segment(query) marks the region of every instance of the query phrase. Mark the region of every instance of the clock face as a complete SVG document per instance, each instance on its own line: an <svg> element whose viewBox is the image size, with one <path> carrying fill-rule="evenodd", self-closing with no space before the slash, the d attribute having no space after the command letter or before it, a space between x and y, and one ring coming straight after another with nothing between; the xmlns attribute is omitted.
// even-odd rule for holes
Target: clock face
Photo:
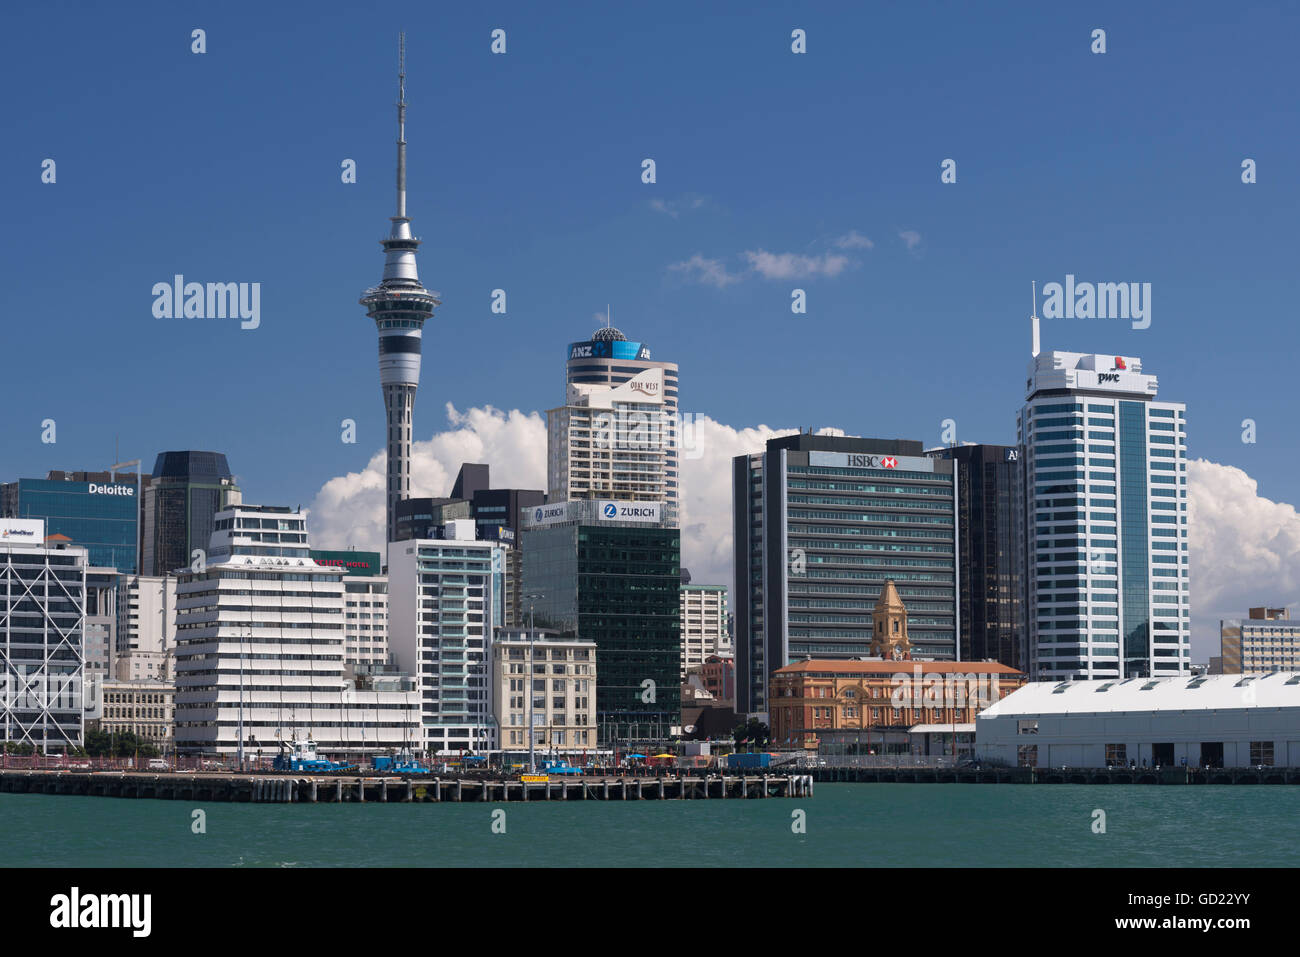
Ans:
<svg viewBox="0 0 1300 957"><path fill-rule="evenodd" d="M896 645L893 650L892 655L893 660L900 661L904 659L904 652L901 646Z"/></svg>

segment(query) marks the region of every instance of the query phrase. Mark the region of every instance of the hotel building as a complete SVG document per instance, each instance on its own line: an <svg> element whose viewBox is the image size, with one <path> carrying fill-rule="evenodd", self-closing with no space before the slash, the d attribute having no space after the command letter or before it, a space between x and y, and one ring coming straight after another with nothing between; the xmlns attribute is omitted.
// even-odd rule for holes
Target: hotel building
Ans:
<svg viewBox="0 0 1300 957"><path fill-rule="evenodd" d="M873 636L871 608L891 578L906 602L914 658L951 661L964 655L958 644L956 537L957 503L953 461L925 456L920 442L802 434L768 440L766 451L733 459L734 601L737 713L768 713L768 681L776 670L800 659L849 659L869 655Z"/></svg>
<svg viewBox="0 0 1300 957"><path fill-rule="evenodd" d="M680 493L678 416L679 376L677 364L651 360L647 344L629 341L620 330L607 326L595 331L589 341L570 343L566 353L566 406L572 406L572 396L593 396L568 415L561 410L548 411L549 475L549 502L555 503L577 498L605 498L635 501L660 501L666 504L668 519L676 523ZM635 380L640 384L634 389L619 389ZM552 426L553 415L565 421ZM574 434L570 437L568 423L572 423ZM657 397L649 391L657 386Z"/></svg>
<svg viewBox="0 0 1300 957"><path fill-rule="evenodd" d="M1025 470L1028 640L1030 672L1038 679L1159 677L1189 673L1190 627L1185 405L1156 400L1157 381L1136 357L1050 351L1036 355L1030 365L1025 404L1018 416L1018 435Z"/></svg>
<svg viewBox="0 0 1300 957"><path fill-rule="evenodd" d="M1289 619L1286 608L1250 608L1248 619L1221 620L1221 657L1211 659L1211 674L1251 674L1275 672L1300 672L1300 621Z"/></svg>

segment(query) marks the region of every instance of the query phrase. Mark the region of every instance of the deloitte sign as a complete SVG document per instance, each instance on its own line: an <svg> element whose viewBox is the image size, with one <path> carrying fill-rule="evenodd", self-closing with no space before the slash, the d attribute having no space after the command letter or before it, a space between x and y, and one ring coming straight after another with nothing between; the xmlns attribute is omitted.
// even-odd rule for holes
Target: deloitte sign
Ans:
<svg viewBox="0 0 1300 957"><path fill-rule="evenodd" d="M106 495L134 497L135 493L135 487L126 485L116 485L88 483L88 493L92 495Z"/></svg>

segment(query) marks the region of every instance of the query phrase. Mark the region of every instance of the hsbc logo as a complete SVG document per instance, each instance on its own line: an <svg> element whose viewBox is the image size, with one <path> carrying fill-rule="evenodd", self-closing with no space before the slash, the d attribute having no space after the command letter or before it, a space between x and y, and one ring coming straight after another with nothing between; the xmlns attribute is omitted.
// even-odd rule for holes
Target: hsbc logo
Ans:
<svg viewBox="0 0 1300 957"><path fill-rule="evenodd" d="M897 467L897 459L893 456L868 455L849 453L847 457L847 466L858 468L878 468L893 469Z"/></svg>

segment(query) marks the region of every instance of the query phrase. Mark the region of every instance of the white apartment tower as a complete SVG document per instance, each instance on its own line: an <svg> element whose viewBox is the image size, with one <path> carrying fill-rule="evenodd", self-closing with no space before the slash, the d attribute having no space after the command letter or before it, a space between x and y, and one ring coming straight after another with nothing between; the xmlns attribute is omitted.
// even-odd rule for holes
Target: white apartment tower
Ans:
<svg viewBox="0 0 1300 957"><path fill-rule="evenodd" d="M1030 673L1039 680L1186 676L1190 667L1190 625L1185 404L1157 401L1157 377L1144 374L1140 358L1051 351L1034 355L1026 385L1026 402L1018 416L1019 446L1025 474L1028 638Z"/></svg>
<svg viewBox="0 0 1300 957"><path fill-rule="evenodd" d="M357 691L344 675L344 587L341 570L317 564L309 555L307 530L302 512L283 507L239 505L216 514L206 568L181 572L176 586L177 634L175 657L175 739L178 752L232 754L238 751L242 726L245 759L274 756L281 745L309 735L322 753L353 756L411 746L417 703L414 691Z"/></svg>
<svg viewBox="0 0 1300 957"><path fill-rule="evenodd" d="M463 518L446 523L442 538L407 540L388 544L389 590L389 650L398 669L414 676L420 699L420 743L426 750L448 754L494 750L499 746L490 672L493 629L504 624L504 587L506 546L499 541L475 539L475 521Z"/></svg>
<svg viewBox="0 0 1300 957"><path fill-rule="evenodd" d="M683 584L680 589L681 641L682 650L681 671L683 681L691 669L700 667L710 655L734 655L727 627L727 591L725 586Z"/></svg>

